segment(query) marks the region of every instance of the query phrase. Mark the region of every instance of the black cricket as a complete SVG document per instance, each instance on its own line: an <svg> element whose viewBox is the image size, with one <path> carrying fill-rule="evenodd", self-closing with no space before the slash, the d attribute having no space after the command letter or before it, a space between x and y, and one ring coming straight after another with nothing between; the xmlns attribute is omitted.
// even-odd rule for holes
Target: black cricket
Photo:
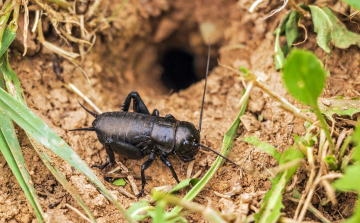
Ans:
<svg viewBox="0 0 360 223"><path fill-rule="evenodd" d="M106 112L99 115L90 111L80 104L88 113L95 117L91 127L71 130L69 131L77 131L81 130L88 131L95 131L101 144L105 147L108 158L107 162L100 166L94 165L91 167L96 167L102 170L109 164L111 164L115 162L114 152L126 158L139 160L149 154L149 158L141 167L141 171L142 187L141 191L137 196L139 197L143 195L146 182L144 171L151 166L157 155L160 151L160 159L164 164L170 168L173 176L178 183L180 182L172 165L167 158L171 154L175 154L184 162L188 162L194 160L197 153L201 147L210 150L228 161L233 162L206 146L200 144L200 137L201 123L209 65L210 52L209 52L204 91L201 109L199 129L196 129L192 123L175 119L170 113L163 117L159 117L159 112L156 108L151 115L149 111L137 92L132 92L127 96L121 112ZM134 112L128 112L132 98Z"/></svg>

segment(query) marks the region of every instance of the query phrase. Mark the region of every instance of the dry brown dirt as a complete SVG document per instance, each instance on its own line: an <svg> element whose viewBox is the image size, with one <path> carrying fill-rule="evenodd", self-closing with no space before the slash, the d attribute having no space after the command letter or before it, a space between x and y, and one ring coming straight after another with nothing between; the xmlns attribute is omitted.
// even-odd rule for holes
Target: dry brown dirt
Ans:
<svg viewBox="0 0 360 223"><path fill-rule="evenodd" d="M298 107L302 106L288 95L283 87L280 73L275 70L273 58L275 38L272 33L279 23L286 10L266 20L259 20L279 5L265 0L252 14L247 11L252 2L247 0L233 1L177 1L157 0L146 2L139 0L126 4L108 31L100 35L94 47L81 64L90 79L90 85L80 70L64 59L60 64L63 69L60 79L53 72L54 54L43 47L35 56L19 57L15 49L10 52L10 63L20 80L30 109L63 138L89 166L107 161L105 151L93 132L69 132L68 130L91 125L93 118L78 105L85 102L63 85L73 83L103 111L118 111L130 91L138 91L151 112L156 107L162 116L172 114L176 119L192 122L198 125L204 81L203 80L180 92L171 94L160 82L161 67L158 62L159 56L168 48L177 46L195 53L196 69L202 70L201 76L205 75L205 68L207 47L201 38L198 25L208 22L215 24L220 35L211 49L212 61L218 59L223 63L236 67L244 66L263 78L270 89L284 97ZM238 169L227 162L194 201L224 212L236 211L240 194L265 191L272 187L267 169L277 166L276 160L245 142L235 140L234 147L228 158L242 165ZM216 65L210 73L205 101L201 142L219 152L224 134L231 125L240 110L236 106L243 88L241 81L233 77L233 73ZM305 132L304 121L280 109L274 101L256 87L251 93L248 108L242 120L237 137L254 135L275 146L279 152L284 152L294 141L291 133L301 135ZM49 222L86 222L64 204L81 209L76 202L53 177L31 147L23 131L18 127L19 138L30 174ZM356 97L360 81L360 50L356 46L345 50L334 49L328 62L331 74L322 97L341 96ZM0 222L36 222L34 213L4 158L0 155ZM119 211L94 188L86 178L62 160L52 155L59 168L80 194L99 222L124 222ZM327 205L322 208L319 199L327 196L320 189L311 203L319 208L328 219L335 221L351 215L356 196L350 193L341 195L342 204L334 207ZM157 159L145 174L151 177L146 186L145 199L150 200L150 188L174 184L170 170ZM209 152L201 150L196 156L193 174L202 169L201 179L217 156ZM313 51L324 63L327 55L317 44L311 23L307 25L309 33L308 41L296 47ZM95 173L125 208L138 201L120 194L115 186L103 180L103 172L94 169ZM185 179L188 165L183 163L175 157L169 157L180 179ZM116 156L132 172L140 174L140 165L146 160L129 160ZM299 191L303 190L308 175L300 169L296 186ZM215 191L223 194L231 191L240 185L243 189L227 200L214 195ZM297 204L284 200L286 217L292 217ZM199 214L191 214L186 217L190 222L206 222ZM318 220L309 211L304 220ZM259 208L259 202L254 200L254 206L250 213ZM188 190L183 190L176 195L184 196ZM263 115L264 121L256 121L259 115ZM128 183L124 188L131 193L131 188ZM140 180L136 180L137 186L141 184ZM119 3L114 3L114 10Z"/></svg>

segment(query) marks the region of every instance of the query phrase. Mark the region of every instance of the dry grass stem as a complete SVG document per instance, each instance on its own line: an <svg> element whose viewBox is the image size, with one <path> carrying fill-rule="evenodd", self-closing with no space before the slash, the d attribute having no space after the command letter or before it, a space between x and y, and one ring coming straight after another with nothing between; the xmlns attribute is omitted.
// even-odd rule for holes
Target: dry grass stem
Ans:
<svg viewBox="0 0 360 223"><path fill-rule="evenodd" d="M309 204L308 209L319 219L324 223L331 223L331 221L330 221L318 210L311 204ZM299 200L291 197L286 197L287 199L296 203L299 203ZM285 222L293 222L295 223L295 221L291 219L293 221L284 221ZM303 221L302 223L309 222L307 221ZM280 222L284 222L282 221L280 221Z"/></svg>
<svg viewBox="0 0 360 223"><path fill-rule="evenodd" d="M276 168L274 174L275 175L279 174L279 173L284 171L297 165L305 162L305 160L300 158L299 158L281 165Z"/></svg>
<svg viewBox="0 0 360 223"><path fill-rule="evenodd" d="M295 46L305 43L308 38L308 35L306 27L302 24L300 23L301 19L301 17L298 22L298 27L300 27L304 29L305 33L305 37L303 41L298 43L293 44L293 46Z"/></svg>
<svg viewBox="0 0 360 223"><path fill-rule="evenodd" d="M40 10L36 10L35 13L35 19L32 30L30 30L34 33L36 31L40 16Z"/></svg>
<svg viewBox="0 0 360 223"><path fill-rule="evenodd" d="M249 9L249 12L252 13L253 13L255 9L260 3L264 1L265 0L256 0L251 6Z"/></svg>
<svg viewBox="0 0 360 223"><path fill-rule="evenodd" d="M299 202L293 218L295 221L298 217L300 212L300 217L303 213L299 211L304 210L304 208L302 209L303 202L305 207L306 199L305 201L306 197L310 197L307 195L309 194L313 184L314 179L316 174L315 169L314 159L312 153L312 149L308 147L307 149L307 153L310 171L310 175L303 194L302 195ZM320 170L319 173L321 174ZM299 222L298 220L297 222Z"/></svg>
<svg viewBox="0 0 360 223"><path fill-rule="evenodd" d="M347 130L345 129L343 129L338 138L336 144L335 149L336 155L339 151L340 147L346 136L347 132Z"/></svg>
<svg viewBox="0 0 360 223"><path fill-rule="evenodd" d="M296 4L294 0L289 0L289 5L296 11L304 17L309 20L312 18L311 14L300 7Z"/></svg>
<svg viewBox="0 0 360 223"><path fill-rule="evenodd" d="M71 83L69 84L64 84L65 87L70 90L76 93L77 94L87 102L97 113L101 114L103 112L87 97L77 88Z"/></svg>
<svg viewBox="0 0 360 223"><path fill-rule="evenodd" d="M289 0L284 0L284 2L282 6L278 9L274 10L271 11L271 14L262 19L263 20L264 20L270 17L279 12L286 7L287 4Z"/></svg>
<svg viewBox="0 0 360 223"><path fill-rule="evenodd" d="M219 197L227 199L231 199L231 196L230 195L226 195L219 193L215 191L214 190L214 194Z"/></svg>
<svg viewBox="0 0 360 223"><path fill-rule="evenodd" d="M134 178L130 173L124 164L123 165L120 161L116 161L116 162L127 175L127 179L129 180L131 186L132 186L133 191L137 196L140 193L137 186Z"/></svg>
<svg viewBox="0 0 360 223"><path fill-rule="evenodd" d="M248 97L250 94L250 92L254 84L254 81L250 81L250 82L247 86L245 94L242 96L240 100L236 106L238 108L240 108L244 102Z"/></svg>
<svg viewBox="0 0 360 223"><path fill-rule="evenodd" d="M82 218L88 222L93 223L93 221L92 221L84 215L77 209L66 203L65 206L72 210L76 213Z"/></svg>
<svg viewBox="0 0 360 223"><path fill-rule="evenodd" d="M23 56L25 56L27 52L27 38L28 34L29 20L29 11L27 5L28 7L28 0L23 0L22 3L22 4L24 7L24 31L23 35L24 41L24 49Z"/></svg>
<svg viewBox="0 0 360 223"><path fill-rule="evenodd" d="M194 174L192 178L197 178L201 175L202 171L203 170L199 170L198 172Z"/></svg>
<svg viewBox="0 0 360 223"><path fill-rule="evenodd" d="M288 192L292 191L296 184L298 179L298 175L296 173L293 177L292 182L286 189L286 192Z"/></svg>

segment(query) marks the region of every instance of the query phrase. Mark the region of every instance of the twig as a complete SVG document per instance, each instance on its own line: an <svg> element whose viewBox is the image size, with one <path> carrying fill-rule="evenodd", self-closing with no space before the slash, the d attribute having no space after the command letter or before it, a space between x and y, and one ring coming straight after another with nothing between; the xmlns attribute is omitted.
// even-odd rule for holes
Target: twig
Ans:
<svg viewBox="0 0 360 223"><path fill-rule="evenodd" d="M125 165L120 162L121 161L116 161L117 164L121 167L122 171L123 171L128 174L127 177L129 181L131 186L132 186L133 191L137 196L140 193L136 185L136 183L133 176L132 176L128 170L125 166Z"/></svg>
<svg viewBox="0 0 360 223"><path fill-rule="evenodd" d="M135 199L136 199L136 197L130 193L125 190L122 186L119 186L118 188L118 192L119 192L124 195L130 198Z"/></svg>
<svg viewBox="0 0 360 223"><path fill-rule="evenodd" d="M70 209L77 213L77 214L88 222L93 223L93 221L92 221L84 215L77 209L74 207L73 207L70 205L66 203L65 206L66 206Z"/></svg>
<svg viewBox="0 0 360 223"><path fill-rule="evenodd" d="M311 14L300 7L293 1L295 0L289 0L289 2L288 2L291 7L300 14L304 17L308 19L309 21L312 17Z"/></svg>

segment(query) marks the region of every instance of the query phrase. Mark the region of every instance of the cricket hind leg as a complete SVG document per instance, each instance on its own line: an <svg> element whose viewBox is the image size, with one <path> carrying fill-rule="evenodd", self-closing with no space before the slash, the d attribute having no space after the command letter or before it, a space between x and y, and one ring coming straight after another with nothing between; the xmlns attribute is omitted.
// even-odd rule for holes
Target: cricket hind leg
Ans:
<svg viewBox="0 0 360 223"><path fill-rule="evenodd" d="M133 108L135 112L145 114L150 115L150 113L148 109L138 93L139 92L134 91L130 93L129 94L125 100L124 103L122 110L126 112L128 111L131 103L131 99L133 99Z"/></svg>

